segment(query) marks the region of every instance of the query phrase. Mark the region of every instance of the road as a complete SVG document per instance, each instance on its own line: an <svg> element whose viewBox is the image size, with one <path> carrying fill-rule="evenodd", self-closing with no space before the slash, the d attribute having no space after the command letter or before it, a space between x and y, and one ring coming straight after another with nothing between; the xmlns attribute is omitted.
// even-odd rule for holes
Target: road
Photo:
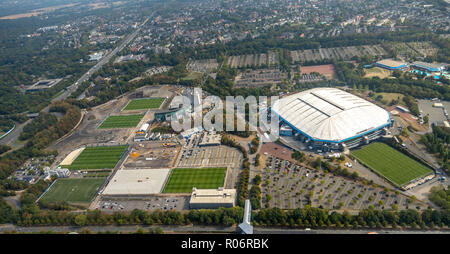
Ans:
<svg viewBox="0 0 450 254"><path fill-rule="evenodd" d="M109 62L112 57L113 57L130 43L137 35L143 26L148 22L149 18L148 18L132 33L126 37L126 39L121 42L114 50L110 52L105 56L96 64L78 79L75 83L68 87L67 87L66 91L52 101L54 101L63 100L70 96L72 92L77 90L78 86L87 80L97 71L105 64Z"/></svg>
<svg viewBox="0 0 450 254"><path fill-rule="evenodd" d="M12 147L12 148L16 148L14 146L14 142L17 140L21 133L25 125L32 121L30 119L25 122L21 124L17 123L17 122L15 123L16 125L15 129L12 131L7 135L0 140L0 144L3 145L8 145Z"/></svg>
<svg viewBox="0 0 450 254"><path fill-rule="evenodd" d="M177 226L170 226L166 225L156 226L134 225L129 225L119 226L115 225L105 226L87 226L83 227L73 226L41 226L23 227L10 224L0 225L0 232L9 231L15 231L23 233L28 233L32 232L36 233L43 232L80 232L84 229L88 229L92 232L119 232L126 233L135 232L139 228L146 230L153 228L159 227L166 233L179 233L183 234L196 233L223 233L227 234L236 232L236 227L234 226L229 227L217 226L201 226L197 225ZM450 231L446 230L395 230L365 229L357 230L345 229L341 230L335 229L303 229L274 228L254 227L254 234L367 234L370 232L380 234L449 234Z"/></svg>

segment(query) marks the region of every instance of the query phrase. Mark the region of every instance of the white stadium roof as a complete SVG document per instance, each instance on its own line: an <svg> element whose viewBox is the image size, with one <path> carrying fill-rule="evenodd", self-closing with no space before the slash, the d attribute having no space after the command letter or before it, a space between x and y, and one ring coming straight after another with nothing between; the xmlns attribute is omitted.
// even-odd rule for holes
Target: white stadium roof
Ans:
<svg viewBox="0 0 450 254"><path fill-rule="evenodd" d="M273 104L272 109L283 120L297 130L314 140L329 142L342 142L360 136L389 124L390 122L390 116L388 112L374 104L347 92L334 88L315 88L295 94L284 97Z"/></svg>

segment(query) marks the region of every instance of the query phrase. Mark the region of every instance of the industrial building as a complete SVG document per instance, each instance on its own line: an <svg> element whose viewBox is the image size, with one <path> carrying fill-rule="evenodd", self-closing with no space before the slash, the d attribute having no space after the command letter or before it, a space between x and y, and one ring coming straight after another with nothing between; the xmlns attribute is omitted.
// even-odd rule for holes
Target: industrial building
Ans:
<svg viewBox="0 0 450 254"><path fill-rule="evenodd" d="M444 70L446 66L446 64L436 64L424 62L418 61L411 63L410 66L416 69L417 69L430 72L440 72Z"/></svg>
<svg viewBox="0 0 450 254"><path fill-rule="evenodd" d="M310 149L315 149L323 151L338 150L343 150L356 147L362 144L366 144L375 139L386 134L388 130L387 129L391 124L391 120L389 112L374 104L347 92L334 88L316 88L305 91L284 97L274 103L271 109L275 114L279 116L281 124L286 124L293 129L293 133L296 139L307 144Z"/></svg>
<svg viewBox="0 0 450 254"><path fill-rule="evenodd" d="M223 187L216 189L197 189L194 187L192 191L191 197L189 203L190 209L216 209L220 207L234 207L236 198L236 189L224 189Z"/></svg>
<svg viewBox="0 0 450 254"><path fill-rule="evenodd" d="M376 62L376 66L390 70L399 70L406 67L407 65L407 63L399 61L397 61L390 59L386 59Z"/></svg>

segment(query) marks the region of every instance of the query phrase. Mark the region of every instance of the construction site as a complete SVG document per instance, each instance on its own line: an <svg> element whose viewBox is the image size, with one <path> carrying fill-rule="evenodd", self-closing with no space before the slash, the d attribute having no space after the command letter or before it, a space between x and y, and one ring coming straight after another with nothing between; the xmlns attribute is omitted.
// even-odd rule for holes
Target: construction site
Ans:
<svg viewBox="0 0 450 254"><path fill-rule="evenodd" d="M143 168L168 168L173 166L175 159L181 148L181 146L177 146L176 141L165 141L143 142L133 145L129 156L124 163L124 168L132 168L136 169Z"/></svg>

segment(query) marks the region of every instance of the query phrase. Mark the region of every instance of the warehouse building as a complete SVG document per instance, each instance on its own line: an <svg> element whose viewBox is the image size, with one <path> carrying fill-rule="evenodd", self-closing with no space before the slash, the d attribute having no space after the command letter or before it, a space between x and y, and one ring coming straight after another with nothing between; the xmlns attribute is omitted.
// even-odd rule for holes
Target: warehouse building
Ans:
<svg viewBox="0 0 450 254"><path fill-rule="evenodd" d="M197 189L194 187L192 191L191 197L189 203L190 209L216 209L220 207L234 207L236 198L236 189L225 189L221 187L217 189Z"/></svg>
<svg viewBox="0 0 450 254"><path fill-rule="evenodd" d="M295 137L302 142L306 142L310 149L320 150L326 152L332 150L343 150L353 148L363 144L366 144L386 134L391 124L391 120L389 112L372 103L347 92L334 88L316 88L291 95L285 97L275 102L271 109L276 114L279 116L281 124L286 124L292 127Z"/></svg>
<svg viewBox="0 0 450 254"><path fill-rule="evenodd" d="M376 63L377 66L383 68L390 70L400 70L406 67L407 65L405 62L397 61L390 59L385 59L377 62Z"/></svg>

